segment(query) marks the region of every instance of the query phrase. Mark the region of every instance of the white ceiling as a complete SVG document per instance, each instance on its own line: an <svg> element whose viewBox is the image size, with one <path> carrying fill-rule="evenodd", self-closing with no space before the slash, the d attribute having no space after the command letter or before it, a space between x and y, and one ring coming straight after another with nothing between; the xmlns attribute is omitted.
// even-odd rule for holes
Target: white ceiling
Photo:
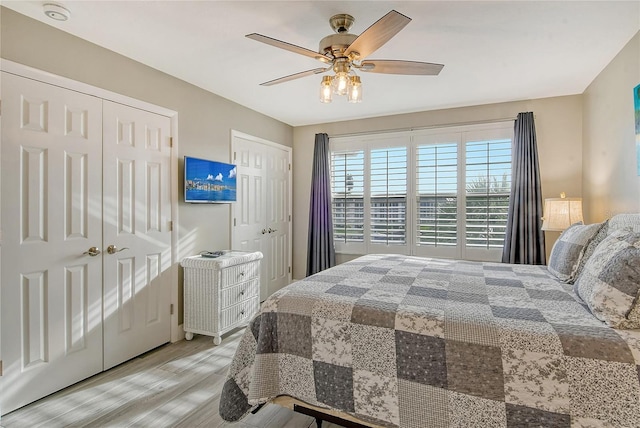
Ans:
<svg viewBox="0 0 640 428"><path fill-rule="evenodd" d="M4 6L112 50L293 126L445 108L582 93L588 85L640 28L640 1L406 1L402 2L372 1L333 2L321 1L59 1L73 14L67 22L53 21L44 15L42 6L45 1L2 1ZM350 105L344 97L335 97L332 104L321 104L318 99L321 76L315 75L269 87L258 86L263 82L323 65L318 61L245 38L246 34L256 32L316 51L320 39L332 33L327 19L336 13L348 13L356 18L351 33L359 34L392 8L410 17L413 21L384 46L371 55L369 59L402 59L446 64L439 76L408 76L361 73L363 85L363 103Z"/></svg>

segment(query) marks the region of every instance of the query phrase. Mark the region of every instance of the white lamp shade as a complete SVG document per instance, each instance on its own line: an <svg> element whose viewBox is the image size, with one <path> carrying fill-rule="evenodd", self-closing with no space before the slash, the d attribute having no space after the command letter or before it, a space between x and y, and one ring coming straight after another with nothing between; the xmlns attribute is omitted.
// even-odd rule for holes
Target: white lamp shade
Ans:
<svg viewBox="0 0 640 428"><path fill-rule="evenodd" d="M542 230L555 231L562 231L566 229L574 223L583 221L582 206L582 198L550 198L545 200L544 213L542 228Z"/></svg>

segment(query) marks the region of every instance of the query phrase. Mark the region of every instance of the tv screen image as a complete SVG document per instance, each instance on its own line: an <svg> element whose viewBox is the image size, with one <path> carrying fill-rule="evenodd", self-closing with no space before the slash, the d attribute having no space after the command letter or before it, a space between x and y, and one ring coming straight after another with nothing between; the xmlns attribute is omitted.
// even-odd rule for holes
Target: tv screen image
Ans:
<svg viewBox="0 0 640 428"><path fill-rule="evenodd" d="M216 161L208 160L185 156L184 163L185 178L184 183L185 202L194 203L227 203L236 201L236 165Z"/></svg>

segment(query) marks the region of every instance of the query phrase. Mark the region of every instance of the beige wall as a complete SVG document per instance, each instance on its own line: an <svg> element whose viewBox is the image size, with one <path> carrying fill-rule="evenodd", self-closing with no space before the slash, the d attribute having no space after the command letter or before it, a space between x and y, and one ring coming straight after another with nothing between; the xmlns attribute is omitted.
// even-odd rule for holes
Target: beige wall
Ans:
<svg viewBox="0 0 640 428"><path fill-rule="evenodd" d="M303 278L306 272L307 238L312 155L315 133L325 132L332 136L352 133L404 129L469 122L488 121L494 119L515 118L518 112L533 111L535 116L542 185L543 197L557 197L563 191L570 197L582 197L581 175L582 171L582 103L580 95L570 96L433 111L300 127L294 128L293 139L294 220L293 225L293 251L294 278ZM555 232L547 232L547 255L559 233ZM346 261L351 256L338 256L338 262Z"/></svg>
<svg viewBox="0 0 640 428"><path fill-rule="evenodd" d="M188 155L224 161L230 161L230 135L232 129L292 147L292 127L123 56L24 16L6 8L1 8L0 36L2 41L0 57L112 91L177 111L179 116L179 158ZM230 204L213 205L191 204L180 202L178 227L180 244L179 259L206 249L210 250L230 248ZM182 189L182 162L180 162L179 185ZM182 192L178 198L183 200Z"/></svg>
<svg viewBox="0 0 640 428"><path fill-rule="evenodd" d="M584 120L583 137L583 180L585 215L586 220L590 222L601 221L617 213L630 212L640 212L640 178L637 173L634 120L633 95L633 88L640 83L640 31L631 40L589 86L583 94L583 116Z"/></svg>
<svg viewBox="0 0 640 428"><path fill-rule="evenodd" d="M306 268L306 255L310 176L314 136L318 131L334 135L482 121L512 117L523 111L534 111L536 120L544 197L556 197L562 190L569 196L584 196L587 221L598 221L616 212L640 211L640 182L635 173L635 161L632 88L640 82L640 35L636 35L587 90L584 95L550 98L399 115L294 128L132 60L2 7L0 31L2 42L0 55L4 58L159 105L179 112L179 156L189 155L229 160L230 129L233 129L293 147L294 211L293 278L303 278ZM182 257L204 249L228 247L230 241L229 218L231 208L227 205L202 206L179 203L179 225ZM547 233L547 252L558 234Z"/></svg>

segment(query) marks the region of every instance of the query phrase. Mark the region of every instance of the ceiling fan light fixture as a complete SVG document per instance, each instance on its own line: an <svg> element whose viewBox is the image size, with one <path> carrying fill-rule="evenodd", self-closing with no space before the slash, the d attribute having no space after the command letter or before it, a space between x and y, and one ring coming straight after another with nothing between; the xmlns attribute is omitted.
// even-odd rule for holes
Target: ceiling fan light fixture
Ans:
<svg viewBox="0 0 640 428"><path fill-rule="evenodd" d="M344 72L338 72L332 79L333 88L333 92L337 95L346 95L349 89L350 79L348 73Z"/></svg>
<svg viewBox="0 0 640 428"><path fill-rule="evenodd" d="M353 103L360 103L362 100L362 86L361 81L359 76L350 76L349 88L348 93L348 102Z"/></svg>
<svg viewBox="0 0 640 428"><path fill-rule="evenodd" d="M332 96L333 92L332 85L332 76L324 76L321 82L320 91L320 101L323 103L332 103Z"/></svg>
<svg viewBox="0 0 640 428"><path fill-rule="evenodd" d="M362 84L359 77L355 74L356 70L366 72L401 75L438 75L444 65L417 61L368 59L370 55L384 45L407 25L412 19L392 9L359 35L348 33L354 21L353 16L346 14L339 14L331 17L330 24L335 33L321 39L318 52L267 36L256 33L247 34L246 37L263 43L320 61L328 65L327 67L308 70L265 82L259 85L269 86L332 70L336 74L322 78L320 90L320 100L324 103L332 102L332 95L346 95L350 103L358 103L362 101Z"/></svg>

